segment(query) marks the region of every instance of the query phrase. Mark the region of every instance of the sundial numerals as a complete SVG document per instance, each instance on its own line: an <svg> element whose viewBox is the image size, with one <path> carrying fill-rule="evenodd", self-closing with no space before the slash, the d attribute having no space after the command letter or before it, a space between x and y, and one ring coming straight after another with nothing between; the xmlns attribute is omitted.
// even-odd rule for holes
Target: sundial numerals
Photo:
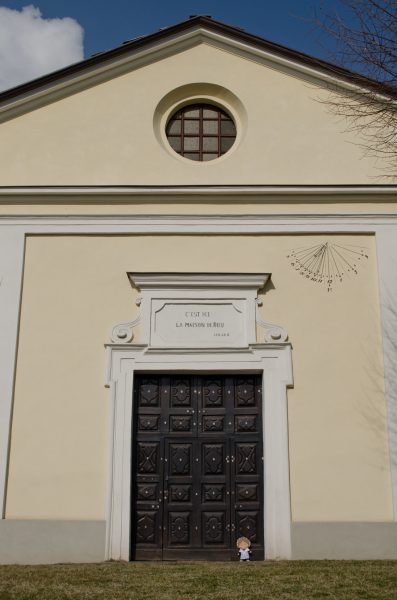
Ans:
<svg viewBox="0 0 397 600"><path fill-rule="evenodd" d="M328 242L323 243L306 247L302 247L291 250L287 257L290 262L291 267L296 271L304 278L315 283L324 284L327 286L327 291L331 292L335 283L342 283L345 276L358 275L357 262L368 259L368 254L364 248L358 246L348 245L344 246Z"/></svg>

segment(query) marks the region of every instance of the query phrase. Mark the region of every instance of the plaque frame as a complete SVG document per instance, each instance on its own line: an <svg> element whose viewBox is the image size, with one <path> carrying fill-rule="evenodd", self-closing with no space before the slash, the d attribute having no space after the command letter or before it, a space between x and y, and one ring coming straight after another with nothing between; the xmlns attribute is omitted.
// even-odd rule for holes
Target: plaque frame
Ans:
<svg viewBox="0 0 397 600"><path fill-rule="evenodd" d="M256 318L258 290L262 289L271 277L269 273L129 273L128 277L133 287L137 289L140 295L136 303L141 307L139 316L133 321L119 324L113 328L111 338L114 343L130 343L134 337L133 328L138 324L142 325L139 342L151 347L240 347L246 347L257 342L256 324L266 327L274 326ZM233 324L229 323L229 336L217 339L213 336L203 336L199 339L193 335L188 339L183 335L180 340L165 336L157 329L156 316L160 303L177 305L182 303L194 305L223 304L233 306L243 314L237 326L242 330L236 334L233 330ZM282 333L266 341L286 340L286 334Z"/></svg>

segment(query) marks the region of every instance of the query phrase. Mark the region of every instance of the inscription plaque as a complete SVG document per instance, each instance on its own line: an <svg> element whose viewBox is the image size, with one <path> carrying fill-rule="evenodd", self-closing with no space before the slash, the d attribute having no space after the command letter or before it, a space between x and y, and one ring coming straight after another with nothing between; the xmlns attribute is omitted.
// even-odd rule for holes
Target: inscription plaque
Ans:
<svg viewBox="0 0 397 600"><path fill-rule="evenodd" d="M159 301L154 299L152 310L152 344L156 345L207 346L242 346L246 344L246 302L242 300L228 300L216 302L178 302L173 300Z"/></svg>
<svg viewBox="0 0 397 600"><path fill-rule="evenodd" d="M270 276L266 273L152 273L127 273L131 283L140 293L136 300L136 304L141 307L139 315L133 320L116 325L112 331L112 343L123 344L138 343L144 345L162 348L228 347L245 348L257 342L256 335L256 322L270 329L265 341L279 340L283 336L286 341L287 333L276 326L257 320L256 310L258 297L258 290L264 287ZM139 324L137 339L133 328Z"/></svg>

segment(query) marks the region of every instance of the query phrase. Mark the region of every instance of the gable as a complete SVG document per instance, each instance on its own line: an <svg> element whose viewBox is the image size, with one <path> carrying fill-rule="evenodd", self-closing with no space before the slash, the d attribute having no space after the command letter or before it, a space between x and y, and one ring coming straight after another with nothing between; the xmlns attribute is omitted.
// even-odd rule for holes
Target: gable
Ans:
<svg viewBox="0 0 397 600"><path fill-rule="evenodd" d="M0 160L0 185L150 185L331 184L370 183L379 173L373 160L362 156L359 140L345 131L346 124L337 120L319 100L327 100L329 93L324 80L297 69L219 42L196 38L189 47L181 47L176 41L172 50L143 65L132 64L125 72L116 69L110 78L102 78L94 85L78 87L74 92L52 91L50 101L1 123ZM180 157L170 150L164 137L164 120L173 105L195 98L194 90L197 98L227 106L237 122L238 138L234 147L227 155L208 164L199 164Z"/></svg>

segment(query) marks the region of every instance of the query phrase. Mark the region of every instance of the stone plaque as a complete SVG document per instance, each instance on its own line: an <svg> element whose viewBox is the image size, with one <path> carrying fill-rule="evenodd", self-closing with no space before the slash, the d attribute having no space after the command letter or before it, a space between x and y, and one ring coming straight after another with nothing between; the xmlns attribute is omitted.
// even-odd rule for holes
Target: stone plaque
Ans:
<svg viewBox="0 0 397 600"><path fill-rule="evenodd" d="M216 302L206 301L179 302L174 300L166 301L154 300L152 310L152 344L163 346L242 346L246 345L246 302L242 300L228 300Z"/></svg>

